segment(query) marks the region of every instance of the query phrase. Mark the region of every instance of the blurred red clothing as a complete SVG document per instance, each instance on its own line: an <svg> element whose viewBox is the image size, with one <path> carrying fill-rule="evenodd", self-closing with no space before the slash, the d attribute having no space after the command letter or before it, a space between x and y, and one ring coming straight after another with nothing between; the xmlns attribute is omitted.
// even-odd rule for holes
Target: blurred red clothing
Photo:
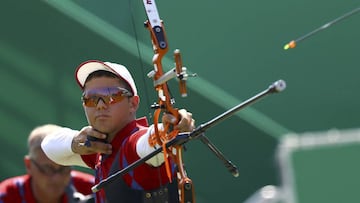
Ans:
<svg viewBox="0 0 360 203"><path fill-rule="evenodd" d="M30 175L26 174L21 176L12 177L2 181L0 184L0 203L36 203L36 201L31 188L31 179ZM91 195L92 193L91 188L94 184L94 176L89 174L78 171L73 170L71 173L71 179L70 183L67 187L62 197L62 203L70 203L69 198L73 198L75 192L81 193L83 195Z"/></svg>

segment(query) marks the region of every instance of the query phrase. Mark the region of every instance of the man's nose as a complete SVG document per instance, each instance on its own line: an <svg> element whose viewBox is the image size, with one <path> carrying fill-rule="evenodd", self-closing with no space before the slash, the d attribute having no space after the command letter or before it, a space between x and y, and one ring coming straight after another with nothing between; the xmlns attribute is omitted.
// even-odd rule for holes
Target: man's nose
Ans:
<svg viewBox="0 0 360 203"><path fill-rule="evenodd" d="M107 107L107 105L105 101L102 97L99 97L98 101L97 102L97 107L96 105L97 109L106 109Z"/></svg>

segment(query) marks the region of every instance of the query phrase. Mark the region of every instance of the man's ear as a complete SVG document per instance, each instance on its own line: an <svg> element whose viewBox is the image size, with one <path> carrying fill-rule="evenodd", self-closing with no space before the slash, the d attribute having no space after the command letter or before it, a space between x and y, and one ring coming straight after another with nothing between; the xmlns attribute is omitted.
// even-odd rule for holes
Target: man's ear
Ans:
<svg viewBox="0 0 360 203"><path fill-rule="evenodd" d="M29 172L30 174L31 168L31 161L29 155L25 155L27 156L24 156L24 162L25 168L28 174Z"/></svg>
<svg viewBox="0 0 360 203"><path fill-rule="evenodd" d="M130 98L131 107L133 112L136 113L137 109L138 109L140 100L139 96L134 96Z"/></svg>

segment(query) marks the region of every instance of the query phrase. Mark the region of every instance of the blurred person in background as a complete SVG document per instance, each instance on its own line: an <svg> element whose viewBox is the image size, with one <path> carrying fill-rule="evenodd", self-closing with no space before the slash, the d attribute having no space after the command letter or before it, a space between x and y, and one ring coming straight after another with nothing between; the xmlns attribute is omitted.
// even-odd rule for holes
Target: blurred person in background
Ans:
<svg viewBox="0 0 360 203"><path fill-rule="evenodd" d="M67 203L90 202L94 200L91 188L94 184L94 176L78 171L72 170L72 167L59 165L48 159L41 148L41 143L44 137L52 133L60 128L60 126L48 124L36 127L32 130L28 138L28 154L24 157L24 161L27 174L6 179L0 183L0 203Z"/></svg>

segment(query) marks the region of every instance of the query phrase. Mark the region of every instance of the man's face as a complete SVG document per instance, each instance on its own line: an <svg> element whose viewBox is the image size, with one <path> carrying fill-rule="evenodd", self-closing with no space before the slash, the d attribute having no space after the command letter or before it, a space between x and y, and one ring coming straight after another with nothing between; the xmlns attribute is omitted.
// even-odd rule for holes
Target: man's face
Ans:
<svg viewBox="0 0 360 203"><path fill-rule="evenodd" d="M107 134L112 138L114 134L123 128L123 127L134 119L134 116L137 109L138 101L138 97L129 97L124 96L122 100L118 102L108 103L106 99L98 99L96 106L91 107L87 106L83 103L84 110L89 124L95 129L103 133ZM97 90L101 90L98 95L107 97L104 93L107 88L113 88L117 87L124 88L120 83L117 78L101 77L90 79L85 85L84 92L96 92ZM111 96L110 92L108 96Z"/></svg>
<svg viewBox="0 0 360 203"><path fill-rule="evenodd" d="M38 149L35 156L33 157L26 156L25 161L27 167L27 171L31 176L31 181L32 189L36 197L44 199L50 198L51 199L56 198L60 198L63 194L67 185L69 184L71 176L71 168L68 166L61 166L55 163L49 159L47 157L42 150Z"/></svg>

